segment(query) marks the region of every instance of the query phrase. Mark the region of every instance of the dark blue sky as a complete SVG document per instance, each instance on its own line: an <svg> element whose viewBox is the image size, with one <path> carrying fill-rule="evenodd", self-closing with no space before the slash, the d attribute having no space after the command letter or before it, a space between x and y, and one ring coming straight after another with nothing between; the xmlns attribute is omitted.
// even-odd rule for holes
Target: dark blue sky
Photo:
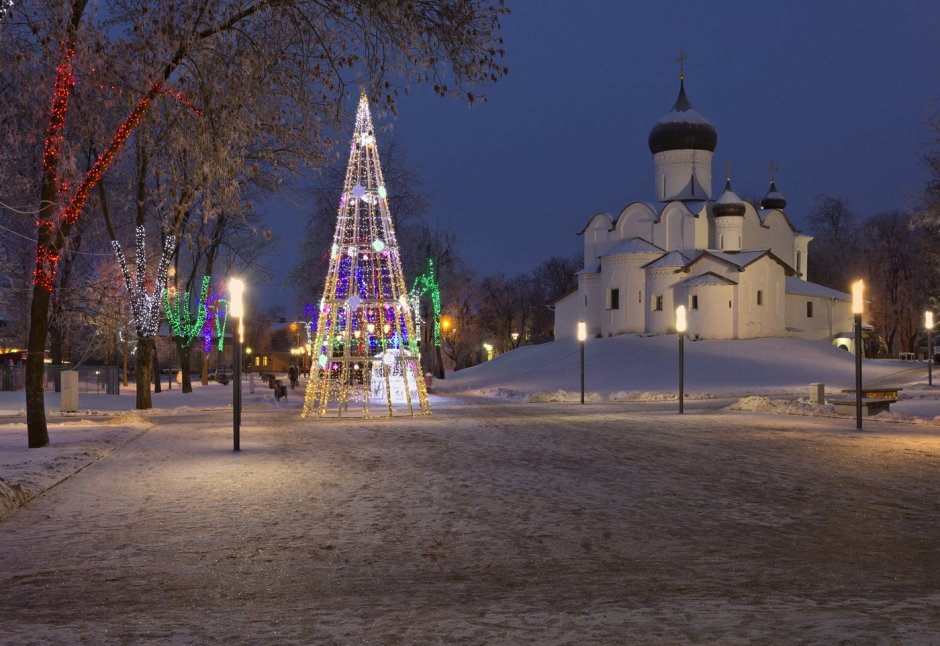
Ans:
<svg viewBox="0 0 940 646"><path fill-rule="evenodd" d="M735 191L744 196L763 195L768 186L768 165L776 161L778 189L788 198L787 214L799 229L819 193L846 198L861 216L911 205L927 176L919 161L932 134L926 123L940 91L940 3L935 0L747 2L629 2L606 0L575 2L524 0L508 3L513 13L504 20L509 76L488 91L488 102L472 106L436 97L427 86L415 86L401 102L392 129L432 193L430 219L452 224L458 235L460 252L469 266L482 274L524 272L552 254L568 254L581 248L577 232L596 211L616 213L631 201L652 201L652 161L646 140L653 123L670 109L678 92L678 51L686 49L686 88L692 104L716 126L719 138L713 164L714 190L720 190L726 162L731 162ZM280 209L270 217L270 226L281 239L274 267L290 266L305 215L303 209ZM271 289L265 303L292 302L288 290ZM379 116L377 126L390 124Z"/></svg>

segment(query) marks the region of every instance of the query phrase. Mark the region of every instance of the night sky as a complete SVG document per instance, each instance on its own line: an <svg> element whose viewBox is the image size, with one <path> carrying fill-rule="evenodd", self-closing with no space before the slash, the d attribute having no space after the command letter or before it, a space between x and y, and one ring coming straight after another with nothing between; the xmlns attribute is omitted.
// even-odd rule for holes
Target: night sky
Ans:
<svg viewBox="0 0 940 646"><path fill-rule="evenodd" d="M685 49L686 91L695 108L715 125L719 137L713 165L713 195L719 194L728 162L735 190L743 197L762 196L769 185L768 165L777 163L777 188L788 198L787 216L801 230L818 194L842 197L862 216L912 205L927 176L920 160L932 136L927 122L940 93L940 4L934 0L815 2L632 2L589 0L578 2L522 0L508 3L513 13L503 22L510 75L487 91L488 102L471 106L438 97L426 86L413 86L400 103L397 121L375 115L377 127L390 125L432 194L429 220L453 224L465 262L480 274L525 272L552 254L571 254L582 248L576 234L596 211L615 214L632 201L652 201L652 159L647 146L648 130L671 108L678 91L678 55ZM270 267L281 274L292 266L307 207L287 208L282 200L269 213L269 225L281 241ZM291 292L277 286L267 291L265 305L282 304L293 314Z"/></svg>

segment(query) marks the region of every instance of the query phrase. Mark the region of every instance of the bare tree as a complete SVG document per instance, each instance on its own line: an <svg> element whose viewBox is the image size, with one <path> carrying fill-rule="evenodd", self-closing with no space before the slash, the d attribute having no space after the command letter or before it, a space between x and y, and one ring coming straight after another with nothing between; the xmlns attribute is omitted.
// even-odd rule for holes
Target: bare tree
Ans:
<svg viewBox="0 0 940 646"><path fill-rule="evenodd" d="M847 290L850 283L861 271L864 265L860 254L859 237L860 220L844 199L822 195L816 197L816 204L808 216L809 231L815 237L812 242L813 260L809 267L809 280L837 289Z"/></svg>
<svg viewBox="0 0 940 646"><path fill-rule="evenodd" d="M23 0L0 23L6 37L19 41L19 52L37 51L33 44L46 44L46 55L55 50L56 70L42 160L34 284L28 345L27 386L28 446L39 447L48 444L42 383L43 357L48 334L48 313L61 253L89 196L150 109L164 97L183 100L170 84L185 88L200 66L222 61L255 71L248 75L268 81L254 90L280 112L285 128L264 131L283 145L311 143L308 155L321 158L331 142L321 134L337 122L348 82L365 81L375 97L393 109L398 90L391 80L430 82L441 95L461 93L471 102L477 98L468 88L495 81L507 71L498 62L502 55L499 18L507 12L500 4L482 0L410 0L394 3L366 0L324 3L307 0L189 0L161 6L162 12L153 11L152 3L142 0L115 2L108 15L106 28L98 29L93 15L86 14L87 0L51 5ZM71 132L67 127L76 71L92 70L105 54L134 58L141 71L135 79L125 79L131 106L87 174L70 173L65 162ZM262 157L257 166L259 173L272 169ZM299 105L311 108L303 113L295 108Z"/></svg>

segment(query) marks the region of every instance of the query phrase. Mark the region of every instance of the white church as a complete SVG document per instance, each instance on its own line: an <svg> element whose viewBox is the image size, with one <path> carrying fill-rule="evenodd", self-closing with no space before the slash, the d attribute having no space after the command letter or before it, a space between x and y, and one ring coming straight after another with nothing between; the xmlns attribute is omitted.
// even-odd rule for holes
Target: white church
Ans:
<svg viewBox="0 0 940 646"><path fill-rule="evenodd" d="M628 333L664 334L674 332L676 306L684 304L688 312L688 337L704 339L742 339L758 337L793 337L831 341L836 334L852 329L851 295L806 281L810 236L797 232L785 214L786 201L771 178L770 189L757 206L740 198L731 188L730 178L716 200L712 193L712 159L718 140L716 128L692 106L685 92L683 74L675 106L650 130L648 145L653 157L655 202L631 202L615 217L603 212L592 216L579 234L584 240L584 266L578 273L578 289L555 302L555 339L575 336L578 321L586 321L589 336L610 336Z"/></svg>

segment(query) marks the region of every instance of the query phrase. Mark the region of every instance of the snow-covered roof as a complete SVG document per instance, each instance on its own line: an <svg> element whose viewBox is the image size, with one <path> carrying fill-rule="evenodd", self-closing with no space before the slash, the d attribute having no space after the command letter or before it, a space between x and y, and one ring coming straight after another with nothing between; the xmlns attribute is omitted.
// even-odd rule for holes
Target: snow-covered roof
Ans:
<svg viewBox="0 0 940 646"><path fill-rule="evenodd" d="M694 215L699 214L706 205L708 201L706 200L683 200L681 203Z"/></svg>
<svg viewBox="0 0 940 646"><path fill-rule="evenodd" d="M690 107L689 109L681 110L674 109L659 119L656 123L691 123L712 125L710 121L693 108Z"/></svg>
<svg viewBox="0 0 940 646"><path fill-rule="evenodd" d="M828 298L845 301L851 301L851 295L847 293L830 288L811 282L803 280L795 276L788 276L785 280L785 292L789 294Z"/></svg>
<svg viewBox="0 0 940 646"><path fill-rule="evenodd" d="M689 278L679 283L680 286L687 287L710 286L717 286L736 285L736 282L712 272L706 272L697 276Z"/></svg>
<svg viewBox="0 0 940 646"><path fill-rule="evenodd" d="M708 251L708 253L732 265L734 265L742 269L769 252L766 248L760 250L744 251L732 253L717 251Z"/></svg>
<svg viewBox="0 0 940 646"><path fill-rule="evenodd" d="M765 256L780 264L784 269L785 275L789 276L796 274L795 270L768 249L736 252L723 252L715 250L708 250L704 251L681 269L689 271L691 267L701 260L710 257L726 263L740 271L745 270L747 266Z"/></svg>
<svg viewBox="0 0 940 646"><path fill-rule="evenodd" d="M647 269L665 267L681 267L688 264L689 260L685 255L678 251L672 251L653 261L643 266Z"/></svg>
<svg viewBox="0 0 940 646"><path fill-rule="evenodd" d="M725 190L716 202L718 204L724 204L735 203L733 204L743 203L740 197L732 190Z"/></svg>
<svg viewBox="0 0 940 646"><path fill-rule="evenodd" d="M583 268L574 273L576 275L597 273L600 272L600 263L594 263L593 265Z"/></svg>
<svg viewBox="0 0 940 646"><path fill-rule="evenodd" d="M604 253L600 254L600 257L612 256L612 255L632 253L664 253L664 250L656 246L641 238L634 237L622 242L613 248Z"/></svg>
<svg viewBox="0 0 940 646"><path fill-rule="evenodd" d="M608 228L612 227L613 219L610 214L602 212L598 212L591 216L582 229L579 231L577 235L583 235L584 233L595 219L599 217L606 217L607 219Z"/></svg>

